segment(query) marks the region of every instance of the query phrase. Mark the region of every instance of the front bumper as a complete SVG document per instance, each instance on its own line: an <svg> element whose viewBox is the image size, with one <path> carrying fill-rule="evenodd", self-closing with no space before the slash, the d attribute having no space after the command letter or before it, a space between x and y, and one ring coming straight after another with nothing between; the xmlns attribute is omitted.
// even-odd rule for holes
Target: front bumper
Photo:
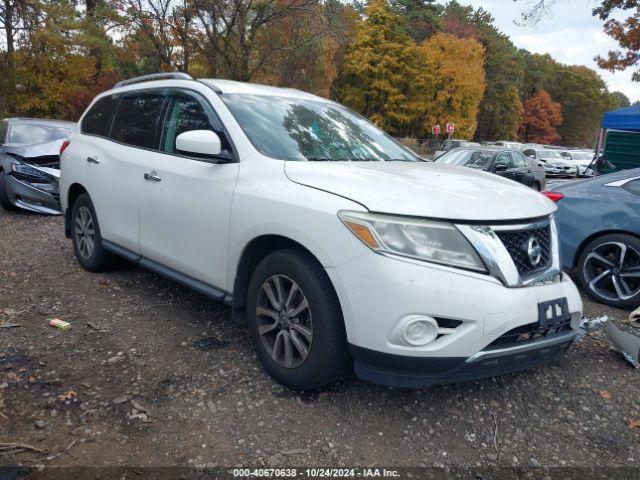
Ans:
<svg viewBox="0 0 640 480"><path fill-rule="evenodd" d="M560 356L571 342L581 317L582 303L577 289L569 277L563 274L548 282L518 287L507 287L493 276L407 259L402 259L368 252L343 264L326 269L336 290L342 309L348 339L355 362L356 373L364 379L391 385L426 386L449 381L459 381L529 368L543 362ZM508 356L516 351L508 351L495 367L489 368L485 361L495 341L518 327L537 324L539 304L560 298L566 299L571 328L563 332L567 341L550 353L545 349L530 359L531 353L521 360L520 351L512 358ZM414 315L429 317L442 324L447 333L422 346L412 346L398 339L397 330L405 325L406 319Z"/></svg>
<svg viewBox="0 0 640 480"><path fill-rule="evenodd" d="M62 213L59 201L59 193L57 181L51 180L52 188L51 192L44 191L18 179L10 174L5 175L7 195L10 201L16 206L23 209L39 213L58 215Z"/></svg>
<svg viewBox="0 0 640 480"><path fill-rule="evenodd" d="M544 167L546 175L561 176L578 176L579 171L577 166L560 166L546 165Z"/></svg>
<svg viewBox="0 0 640 480"><path fill-rule="evenodd" d="M561 358L576 338L576 331L570 331L559 335L512 346L482 351L468 358L426 358L406 357L381 353L350 345L351 354L354 360L354 372L362 379L373 383L402 388L423 388L440 384L470 381L530 369Z"/></svg>

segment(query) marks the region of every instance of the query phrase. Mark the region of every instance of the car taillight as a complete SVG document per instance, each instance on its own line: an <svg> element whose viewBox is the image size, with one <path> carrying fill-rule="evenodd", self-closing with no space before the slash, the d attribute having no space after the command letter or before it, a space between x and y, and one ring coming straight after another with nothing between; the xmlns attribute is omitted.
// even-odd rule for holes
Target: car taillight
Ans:
<svg viewBox="0 0 640 480"><path fill-rule="evenodd" d="M566 197L561 193L560 192L546 191L545 191L541 193L544 195L555 203L559 202L561 200Z"/></svg>
<svg viewBox="0 0 640 480"><path fill-rule="evenodd" d="M69 140L65 140L62 144L59 151L59 155L61 156L62 154L70 144L70 142Z"/></svg>

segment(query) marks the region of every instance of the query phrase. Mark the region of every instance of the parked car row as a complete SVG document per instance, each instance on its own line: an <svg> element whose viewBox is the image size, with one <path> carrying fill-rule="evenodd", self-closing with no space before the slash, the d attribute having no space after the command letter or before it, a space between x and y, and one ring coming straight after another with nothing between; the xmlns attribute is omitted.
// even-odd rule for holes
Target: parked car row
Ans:
<svg viewBox="0 0 640 480"><path fill-rule="evenodd" d="M264 368L281 383L296 389L315 389L339 378L352 367L363 380L403 387L419 387L491 376L530 368L562 357L576 337L582 313L582 300L571 278L563 272L560 251L574 254L565 266L584 266L586 284L594 293L625 293L624 302L636 301L635 271L640 245L624 241L639 232L623 227L635 212L633 181L594 188L617 188L630 194L628 211L615 220L618 236L609 238L612 226L600 220L597 236L576 231L582 224L565 221L585 200L567 186L558 192L538 193L545 189L544 166L514 147L472 145L451 150L435 162L426 162L368 121L332 101L299 91L223 80L198 80L178 72L128 79L96 97L60 148L61 164L59 194L66 232L80 265L90 272L105 271L118 255L232 306L235 318L245 322ZM594 215L595 205L588 205L581 215ZM8 156L27 166L15 153ZM557 231L570 239L567 245Z"/></svg>
<svg viewBox="0 0 640 480"><path fill-rule="evenodd" d="M510 148L522 151L527 156L539 162L543 165L547 176L567 177L586 176L591 176L593 173L592 165L595 157L595 152L590 150L567 148L555 146L516 142L510 141L500 141L496 142L487 142L488 145L508 146Z"/></svg>
<svg viewBox="0 0 640 480"><path fill-rule="evenodd" d="M532 159L525 156L518 150L494 146L496 147L457 148L449 151L439 157L434 161L437 163L463 166L497 174L504 177L540 191L546 190L546 182L545 169Z"/></svg>

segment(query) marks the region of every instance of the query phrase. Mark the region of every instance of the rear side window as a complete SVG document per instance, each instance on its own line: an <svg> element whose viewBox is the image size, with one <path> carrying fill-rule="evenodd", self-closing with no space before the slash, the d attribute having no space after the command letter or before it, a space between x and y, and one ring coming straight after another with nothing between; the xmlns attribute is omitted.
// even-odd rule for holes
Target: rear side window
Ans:
<svg viewBox="0 0 640 480"><path fill-rule="evenodd" d="M112 118L118 99L117 95L113 95L100 98L83 118L81 127L82 133L107 137L108 136Z"/></svg>
<svg viewBox="0 0 640 480"><path fill-rule="evenodd" d="M157 127L162 111L164 102L166 97L160 93L139 93L125 96L121 99L116 112L110 136L113 140L133 146L152 149L156 147L155 142Z"/></svg>

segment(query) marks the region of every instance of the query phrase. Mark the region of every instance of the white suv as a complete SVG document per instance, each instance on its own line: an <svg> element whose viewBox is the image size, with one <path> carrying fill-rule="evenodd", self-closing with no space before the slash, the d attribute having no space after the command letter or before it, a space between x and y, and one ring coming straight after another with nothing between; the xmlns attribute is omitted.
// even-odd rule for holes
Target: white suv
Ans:
<svg viewBox="0 0 640 480"><path fill-rule="evenodd" d="M177 73L148 76L125 81L96 98L63 148L60 189L68 236L73 239L76 256L83 267L93 272L107 269L114 253L231 305L236 318L246 321L260 359L269 373L286 386L310 390L336 380L352 368L363 379L388 385L417 387L489 376L527 368L561 357L574 340L583 305L572 281L561 272L553 203L544 196L514 182L471 169L424 162L365 119L334 102L304 92L223 80L199 80Z"/></svg>

